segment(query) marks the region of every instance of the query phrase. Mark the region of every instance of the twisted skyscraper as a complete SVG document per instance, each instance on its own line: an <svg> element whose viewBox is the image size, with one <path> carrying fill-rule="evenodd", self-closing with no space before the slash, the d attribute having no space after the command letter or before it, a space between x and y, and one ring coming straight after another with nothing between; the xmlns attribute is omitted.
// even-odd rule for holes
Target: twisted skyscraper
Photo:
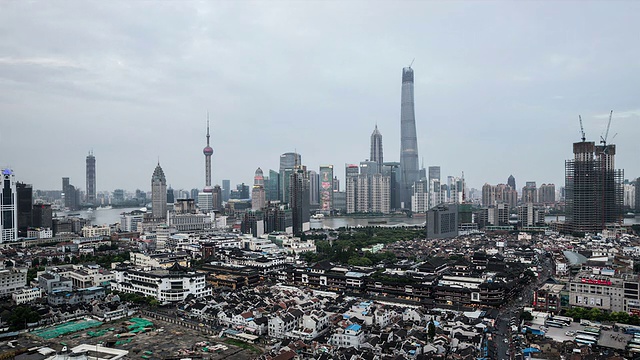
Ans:
<svg viewBox="0 0 640 360"><path fill-rule="evenodd" d="M412 188L414 183L419 180L419 170L417 140L415 119L414 98L414 73L411 67L403 67L401 98L401 143L400 166L400 201L404 202L403 209L411 209L411 204Z"/></svg>

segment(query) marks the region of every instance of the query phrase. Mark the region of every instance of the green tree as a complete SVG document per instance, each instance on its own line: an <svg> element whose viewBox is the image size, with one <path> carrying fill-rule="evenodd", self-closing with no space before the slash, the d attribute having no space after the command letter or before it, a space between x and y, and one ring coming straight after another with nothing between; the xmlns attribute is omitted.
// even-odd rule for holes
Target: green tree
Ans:
<svg viewBox="0 0 640 360"><path fill-rule="evenodd" d="M521 319L525 321L532 321L533 319L533 317L531 313L527 311L523 311L520 316L520 320Z"/></svg>
<svg viewBox="0 0 640 360"><path fill-rule="evenodd" d="M34 267L38 267L40 265L40 261L39 258L34 258L32 261L32 266Z"/></svg>
<svg viewBox="0 0 640 360"><path fill-rule="evenodd" d="M436 332L436 329L434 324L431 320L428 325L428 332L427 332L429 340L433 340L435 336Z"/></svg>

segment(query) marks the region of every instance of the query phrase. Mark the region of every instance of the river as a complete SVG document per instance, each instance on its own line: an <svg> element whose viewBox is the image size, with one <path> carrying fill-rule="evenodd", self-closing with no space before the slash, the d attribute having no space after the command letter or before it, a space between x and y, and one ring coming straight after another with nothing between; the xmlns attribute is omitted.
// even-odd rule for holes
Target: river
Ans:
<svg viewBox="0 0 640 360"><path fill-rule="evenodd" d="M374 225L375 226L408 226L423 225L425 222L425 217L416 217L412 218L402 217L390 217L327 217L319 219L311 219L310 224L312 229L349 227ZM124 212L130 212L141 208L127 208L97 209L93 210L94 218L91 223L95 225L112 224L120 221L120 214ZM564 216L546 216L544 220L548 223L554 221L564 221ZM624 218L624 224L640 224L640 216L633 218ZM80 214L80 216L85 218L89 217L89 211L83 210L71 213L76 214ZM65 214L60 211L59 215Z"/></svg>

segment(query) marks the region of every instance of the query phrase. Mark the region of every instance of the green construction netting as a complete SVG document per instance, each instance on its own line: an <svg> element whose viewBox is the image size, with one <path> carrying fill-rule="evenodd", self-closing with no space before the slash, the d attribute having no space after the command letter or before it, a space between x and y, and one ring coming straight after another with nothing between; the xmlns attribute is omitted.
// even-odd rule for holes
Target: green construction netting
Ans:
<svg viewBox="0 0 640 360"><path fill-rule="evenodd" d="M132 318L129 320L132 324L127 327L130 331L132 333L144 332L146 328L153 327L153 322L150 321L146 319L140 318Z"/></svg>
<svg viewBox="0 0 640 360"><path fill-rule="evenodd" d="M59 325L39 330L33 331L32 333L37 336L41 337L45 339L51 339L63 335L76 332L95 327L97 327L103 324L103 322L92 320L87 320L83 321L73 321L69 322Z"/></svg>

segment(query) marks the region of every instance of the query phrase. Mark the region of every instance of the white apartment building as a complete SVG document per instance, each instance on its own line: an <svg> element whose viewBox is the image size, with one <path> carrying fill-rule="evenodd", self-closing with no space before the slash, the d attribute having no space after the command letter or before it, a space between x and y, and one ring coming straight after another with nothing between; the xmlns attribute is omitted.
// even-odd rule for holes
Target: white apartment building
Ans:
<svg viewBox="0 0 640 360"><path fill-rule="evenodd" d="M347 348L352 347L358 349L364 341L364 332L361 325L356 324L352 324L343 329L339 327L330 338L329 343L335 346Z"/></svg>
<svg viewBox="0 0 640 360"><path fill-rule="evenodd" d="M42 290L36 287L37 288L26 289L22 289L12 293L12 298L14 302L18 305L30 302L38 299L42 297Z"/></svg>
<svg viewBox="0 0 640 360"><path fill-rule="evenodd" d="M47 228L38 228L36 229L28 229L27 232L27 237L29 238L46 239L51 238L53 237L53 233L51 229Z"/></svg>
<svg viewBox="0 0 640 360"><path fill-rule="evenodd" d="M111 286L112 290L128 293L139 293L144 295L153 297L161 302L177 302L184 301L190 294L197 298L211 295L211 288L207 287L205 279L206 275L193 272L189 272L183 267L176 264L172 267L165 270L160 270L144 271L140 269L117 269L114 271L115 279L111 281Z"/></svg>
<svg viewBox="0 0 640 360"><path fill-rule="evenodd" d="M88 238L102 236L108 236L111 234L111 230L109 226L107 225L103 225L101 226L86 226L82 228L82 236Z"/></svg>
<svg viewBox="0 0 640 360"><path fill-rule="evenodd" d="M23 288L27 285L27 268L10 268L0 270L0 295L6 295L11 294Z"/></svg>

